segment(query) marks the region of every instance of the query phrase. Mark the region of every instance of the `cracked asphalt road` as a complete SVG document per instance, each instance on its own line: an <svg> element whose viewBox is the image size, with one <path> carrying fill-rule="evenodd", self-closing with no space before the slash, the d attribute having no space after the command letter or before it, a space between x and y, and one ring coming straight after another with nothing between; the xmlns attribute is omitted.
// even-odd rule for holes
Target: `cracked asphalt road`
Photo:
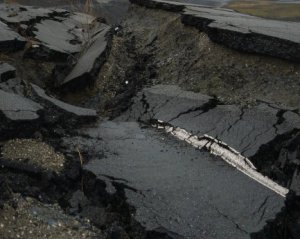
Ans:
<svg viewBox="0 0 300 239"><path fill-rule="evenodd" d="M269 142L277 136L291 131L295 129L300 129L300 116L291 109L282 109L272 103L260 102L255 106L246 108L238 105L226 105L219 103L213 98L202 94L185 91L176 86L162 85L158 85L144 90L136 97L134 106L119 118L122 120L136 120L146 122L151 119L161 120L184 129L199 136L207 134L226 143L240 152L247 157L251 157L255 155L261 146Z"/></svg>
<svg viewBox="0 0 300 239"><path fill-rule="evenodd" d="M86 165L86 169L96 174L99 178L107 183L107 189L111 194L119 190L124 191L128 203L134 207L136 211L134 217L139 222L149 231L155 231L163 229L172 234L171 238L250 238L252 233L262 230L268 221L274 219L284 206L285 199L251 179L225 163L222 159L207 152L198 150L183 142L177 140L158 130L151 127L149 123L152 119L160 119L200 134L208 133L212 136L220 139L246 156L254 156L262 146L273 140L279 133L283 134L294 129L299 121L299 116L290 109L280 109L270 103L260 103L250 108L241 108L235 105L220 105L216 99L201 94L185 91L176 86L166 85L157 85L143 90L137 95L131 108L122 115L113 121L102 122L97 126L79 131L82 137L64 138L65 144L78 144L89 153L90 162Z"/></svg>
<svg viewBox="0 0 300 239"><path fill-rule="evenodd" d="M258 231L264 227L267 220L274 219L276 214L280 211L284 204L284 198L278 195L242 174L228 165L219 158L211 155L206 152L202 152L152 129L142 129L137 122L107 122L100 125L98 129L91 129L86 132L91 136L102 138L101 148L105 151L105 158L91 161L86 167L100 178L110 184L122 186L125 191L128 203L136 208L135 218L148 230L155 230L161 226L168 231L178 234L185 238L250 238L250 233Z"/></svg>

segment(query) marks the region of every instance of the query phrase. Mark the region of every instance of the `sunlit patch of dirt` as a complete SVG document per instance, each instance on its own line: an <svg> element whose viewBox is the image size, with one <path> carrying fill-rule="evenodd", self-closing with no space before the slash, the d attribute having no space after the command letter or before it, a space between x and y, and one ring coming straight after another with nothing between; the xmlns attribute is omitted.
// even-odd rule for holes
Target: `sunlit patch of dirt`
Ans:
<svg viewBox="0 0 300 239"><path fill-rule="evenodd" d="M245 1L235 0L230 2L224 7L229 8L235 10L239 12L247 14L266 18L282 20L300 21L300 4L296 3L280 3L268 0L258 1L260 0Z"/></svg>

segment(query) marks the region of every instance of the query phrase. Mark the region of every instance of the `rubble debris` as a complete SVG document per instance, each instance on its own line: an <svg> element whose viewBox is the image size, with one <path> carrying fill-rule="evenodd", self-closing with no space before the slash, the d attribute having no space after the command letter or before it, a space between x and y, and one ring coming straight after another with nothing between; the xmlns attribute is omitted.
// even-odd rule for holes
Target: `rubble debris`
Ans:
<svg viewBox="0 0 300 239"><path fill-rule="evenodd" d="M45 143L38 140L30 139L14 139L8 141L3 145L2 152L2 156L3 160L1 160L2 164L8 165L12 164L21 168L25 168L33 170L34 168L41 171L48 171L52 172L61 173L64 168L66 164L66 159L62 154L56 153L54 149L50 146Z"/></svg>

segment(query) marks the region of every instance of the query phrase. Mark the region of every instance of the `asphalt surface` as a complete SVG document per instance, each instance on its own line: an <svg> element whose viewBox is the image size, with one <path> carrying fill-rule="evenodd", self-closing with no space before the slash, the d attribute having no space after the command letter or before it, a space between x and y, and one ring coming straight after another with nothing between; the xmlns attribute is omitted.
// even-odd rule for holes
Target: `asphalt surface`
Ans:
<svg viewBox="0 0 300 239"><path fill-rule="evenodd" d="M120 23L126 13L129 6L129 0L94 0L92 4L92 14L100 17L104 17L107 21L111 25ZM66 0L42 0L44 1L36 0L18 0L17 3L23 5L43 7L47 8L49 7L62 8L74 11L85 12L85 0L72 1ZM4 2L3 0L0 0L0 4Z"/></svg>
<svg viewBox="0 0 300 239"><path fill-rule="evenodd" d="M276 136L272 135L265 136L260 130L268 125L272 127L274 123L268 117L276 114L276 109L270 107L269 113L266 108L253 108L251 113L256 112L239 125L237 120L232 114L227 116L223 109L211 97L182 90L174 86L163 86L159 85L142 91L136 98L135 102L129 110L113 121L107 121L93 127L79 131L82 136L64 138L64 143L68 148L75 144L86 151L90 160L85 169L94 173L107 184L107 191L112 194L119 190L124 190L126 201L135 208L136 212L133 216L139 222L149 231L166 231L174 238L250 238L252 233L262 230L268 220L274 219L284 206L285 198L268 189L225 163L222 159L207 152L198 150L164 133L164 131L152 128L147 122L151 119L160 119L187 126L196 131L200 131L210 124L223 131L232 130L233 134L223 139L229 146L233 146L231 141L240 142L238 130L251 130L253 134L262 134L255 139L262 144ZM246 143L252 143L254 138L241 135ZM236 106L222 106L229 110L237 111ZM219 126L214 120L224 117ZM255 151L258 147L255 143L249 148ZM205 118L200 122L196 115ZM146 125L137 123L137 121L145 121ZM210 110L216 111L212 116ZM231 122L238 124L230 126ZM251 124L258 127L251 128Z"/></svg>
<svg viewBox="0 0 300 239"><path fill-rule="evenodd" d="M8 120L1 119L5 122L6 120L19 122L20 121L26 121L35 120L39 118L38 111L42 109L42 107L38 104L28 99L22 97L18 95L5 92L1 90L0 91L0 110L1 114Z"/></svg>
<svg viewBox="0 0 300 239"><path fill-rule="evenodd" d="M7 25L7 24L0 22L0 49L2 50L6 50L10 49L15 50L21 49L25 46L26 40L17 33L10 29Z"/></svg>
<svg viewBox="0 0 300 239"><path fill-rule="evenodd" d="M233 11L225 9L208 9L191 6L188 6L185 11L184 15L190 15L207 19L213 22L209 25L211 28L215 28L239 31L243 33L254 33L261 34L274 37L281 39L285 39L290 41L299 43L300 39L300 24L295 22L287 22L271 20L268 20L243 14L237 13Z"/></svg>
<svg viewBox="0 0 300 239"><path fill-rule="evenodd" d="M93 160L85 167L109 184L117 183L124 187L128 203L136 209L135 219L149 230L155 230L162 227L168 231L182 236L186 238L250 238L250 233L261 230L265 225L267 220L274 219L276 214L280 211L284 204L284 198L267 189L229 166L219 158L193 148L152 129L143 129L135 122L107 122L100 125L98 129L90 129L88 135L104 140L98 145L104 150L105 158Z"/></svg>
<svg viewBox="0 0 300 239"><path fill-rule="evenodd" d="M72 70L61 83L63 85L75 80L79 78L84 78L87 74L91 74L91 73L96 70L94 69L97 62L101 56L103 59L107 48L108 41L107 40L107 35L110 29L109 25L104 24L100 24L102 25L98 26L95 33L89 33L92 35L88 41L89 47L80 57Z"/></svg>
<svg viewBox="0 0 300 239"><path fill-rule="evenodd" d="M274 104L266 102L261 102L257 105L249 108L236 105L226 105L219 103L211 97L202 94L185 91L176 86L171 85L157 85L157 86L146 88L135 97L135 104L118 119L125 120L135 120L147 122L151 119L161 120L170 124L176 127L180 127L195 135L201 136L206 134L218 139L226 143L240 152L247 157L254 156L259 150L261 146L271 141L277 136L291 131L294 129L300 129L300 119L299 115L293 112L293 108L281 108Z"/></svg>
<svg viewBox="0 0 300 239"><path fill-rule="evenodd" d="M238 13L232 10L219 8L211 8L195 4L158 0L151 0L147 1L143 0L130 0L132 3L149 8L159 9L174 12L181 14L181 20L185 25L192 26L207 34L212 41L240 51L263 54L300 62L300 53L299 49L300 41L300 23L270 20Z"/></svg>

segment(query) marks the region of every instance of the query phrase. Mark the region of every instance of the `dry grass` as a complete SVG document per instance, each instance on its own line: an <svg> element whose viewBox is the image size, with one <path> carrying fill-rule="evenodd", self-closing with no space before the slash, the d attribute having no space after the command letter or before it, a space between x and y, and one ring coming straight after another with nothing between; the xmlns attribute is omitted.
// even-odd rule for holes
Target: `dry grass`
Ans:
<svg viewBox="0 0 300 239"><path fill-rule="evenodd" d="M252 1L248 0L244 1L238 0L236 0L229 3L224 7L229 8L235 10L239 12L247 14L266 18L284 20L300 21L300 4L294 3L278 3L268 0L263 0L259 1L259 0Z"/></svg>
<svg viewBox="0 0 300 239"><path fill-rule="evenodd" d="M78 153L80 162L81 170L81 171L83 170L84 160L82 155L78 146L77 145L76 149ZM84 189L84 179L82 174L81 176L81 190L83 193Z"/></svg>
<svg viewBox="0 0 300 239"><path fill-rule="evenodd" d="M92 0L86 0L85 4L84 5L84 13L88 14L92 14Z"/></svg>
<svg viewBox="0 0 300 239"><path fill-rule="evenodd" d="M25 164L37 167L43 170L48 171L61 172L64 168L65 163L66 161L65 156L61 154L56 152L51 146L43 142L38 141L33 139L15 139L9 141L3 146L2 155L5 159L13 161L22 162Z"/></svg>
<svg viewBox="0 0 300 239"><path fill-rule="evenodd" d="M69 4L71 8L72 11L77 11L85 13L91 15L93 15L93 5L92 0L85 0L85 1L82 5L81 1L77 0L69 0Z"/></svg>
<svg viewBox="0 0 300 239"><path fill-rule="evenodd" d="M85 0L85 2L83 4L81 1L77 0L69 0L69 4L70 6L71 12L80 12L91 16L95 16L93 9L93 4L92 0ZM82 37L84 44L85 45L90 43L93 34L92 27L90 23L90 19L87 15L86 22L82 23L82 24L81 28L83 29L83 33Z"/></svg>
<svg viewBox="0 0 300 239"><path fill-rule="evenodd" d="M17 0L4 0L4 3L8 4L12 4L17 3Z"/></svg>

